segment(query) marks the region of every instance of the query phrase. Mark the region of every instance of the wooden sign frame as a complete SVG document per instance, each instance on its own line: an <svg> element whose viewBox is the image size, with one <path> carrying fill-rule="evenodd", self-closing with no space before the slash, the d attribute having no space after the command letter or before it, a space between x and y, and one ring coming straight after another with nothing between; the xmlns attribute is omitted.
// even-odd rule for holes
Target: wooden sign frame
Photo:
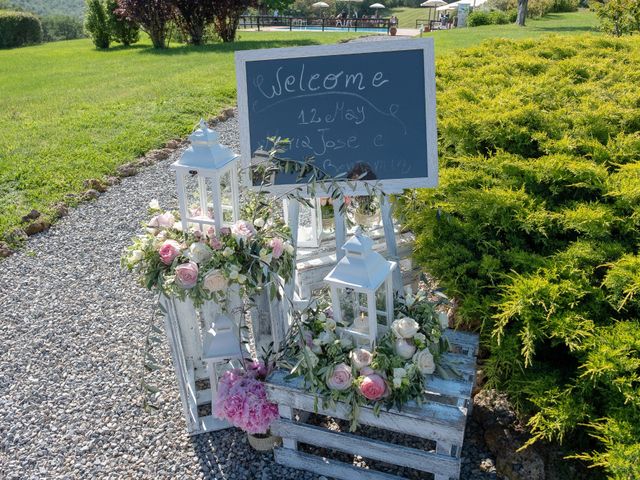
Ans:
<svg viewBox="0 0 640 480"><path fill-rule="evenodd" d="M250 180L251 146L247 84L246 63L255 61L330 56L342 56L395 51L419 50L423 52L424 65L426 132L427 151L425 152L428 176L420 178L392 179L369 181L351 181L355 188L351 188L346 181L340 181L343 192L349 195L370 195L372 186L386 194L401 193L404 189L417 188L435 188L438 183L438 172L435 81L434 47L432 37L423 39L416 39L346 44L239 51L235 53L236 71L238 90L237 94L239 115L241 153L243 170L242 181L245 186L251 188L260 188ZM269 185L268 190L273 193L280 194L290 192L294 186L299 188L300 194L309 196L308 184L303 182L294 184ZM323 192L316 186L315 196L322 196Z"/></svg>

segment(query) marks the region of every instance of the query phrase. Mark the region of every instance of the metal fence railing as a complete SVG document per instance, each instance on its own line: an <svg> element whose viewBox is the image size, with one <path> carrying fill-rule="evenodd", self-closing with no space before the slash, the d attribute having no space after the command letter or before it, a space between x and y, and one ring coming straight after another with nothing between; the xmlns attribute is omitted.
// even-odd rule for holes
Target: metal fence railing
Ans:
<svg viewBox="0 0 640 480"><path fill-rule="evenodd" d="M286 28L290 30L302 30L306 29L315 30L335 29L336 28L356 31L366 29L374 29L388 32L390 27L390 18L367 18L355 19L327 18L323 17L281 16L276 17L270 16L247 15L240 17L238 28L245 29L256 29L259 31L265 28Z"/></svg>

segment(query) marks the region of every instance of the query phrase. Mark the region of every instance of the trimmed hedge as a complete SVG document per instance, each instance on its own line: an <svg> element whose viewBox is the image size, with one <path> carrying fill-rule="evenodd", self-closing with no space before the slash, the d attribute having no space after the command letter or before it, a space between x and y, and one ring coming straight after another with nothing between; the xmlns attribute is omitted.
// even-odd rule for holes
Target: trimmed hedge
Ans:
<svg viewBox="0 0 640 480"><path fill-rule="evenodd" d="M40 20L34 15L28 12L0 11L0 48L10 48L33 44L41 43L43 36L42 26Z"/></svg>
<svg viewBox="0 0 640 480"><path fill-rule="evenodd" d="M520 410L528 415L533 440L564 442L568 449L614 479L640 478L640 242L640 82L640 43L635 40L615 40L589 35L529 41L496 40L439 61L437 73L440 160L440 188L416 191L401 198L399 212L416 235L416 257L460 303L459 320L482 329L482 341L491 353L484 367L490 385L507 392Z"/></svg>

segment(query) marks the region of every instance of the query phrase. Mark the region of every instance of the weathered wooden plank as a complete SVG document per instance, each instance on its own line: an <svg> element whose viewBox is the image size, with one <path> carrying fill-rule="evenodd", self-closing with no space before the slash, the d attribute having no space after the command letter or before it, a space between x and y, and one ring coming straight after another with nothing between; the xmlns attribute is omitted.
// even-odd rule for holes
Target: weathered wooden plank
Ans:
<svg viewBox="0 0 640 480"><path fill-rule="evenodd" d="M380 194L379 198L381 209L381 216L385 234L386 246L386 259L392 261L399 263L400 259L397 246L392 211L392 207L388 196ZM401 293L403 289L402 275L399 268L396 268L393 272L393 287L395 292Z"/></svg>
<svg viewBox="0 0 640 480"><path fill-rule="evenodd" d="M205 405L211 403L212 399L212 392L210 388L202 390L197 390L196 393L196 398L197 404L198 406Z"/></svg>
<svg viewBox="0 0 640 480"><path fill-rule="evenodd" d="M453 476L457 474L459 462L452 457L407 447L392 444L347 433L330 431L324 428L311 425L299 424L284 420L279 420L272 424L271 431L279 436L291 438L303 443L319 446L361 456L369 459L381 461L432 473L436 472Z"/></svg>
<svg viewBox="0 0 640 480"><path fill-rule="evenodd" d="M426 375L425 392L432 394L466 399L470 398L472 386L471 382L466 379L462 381L458 381L451 379L444 379L431 375Z"/></svg>
<svg viewBox="0 0 640 480"><path fill-rule="evenodd" d="M294 468L310 471L318 474L343 480L401 480L403 477L365 469L327 458L323 458L297 451L284 448L277 448L273 450L276 463Z"/></svg>
<svg viewBox="0 0 640 480"><path fill-rule="evenodd" d="M292 408L288 406L284 405L278 405L278 410L281 417L290 421L293 420L294 412ZM285 436L283 439L283 446L288 449L297 450L297 441L293 438L289 438Z"/></svg>
<svg viewBox="0 0 640 480"><path fill-rule="evenodd" d="M476 333L457 331L459 330L447 329L443 334L451 346L457 346L468 351L467 354L470 357L475 357L477 353L479 342L479 337Z"/></svg>
<svg viewBox="0 0 640 480"><path fill-rule="evenodd" d="M460 373L465 375L469 374L470 375L475 374L476 369L476 365L475 358L464 355L452 353L446 353L441 356L443 363L455 369Z"/></svg>
<svg viewBox="0 0 640 480"><path fill-rule="evenodd" d="M200 429L200 433L215 431L233 427L226 420L222 420L212 416L213 415L207 415L209 416L199 417L198 421Z"/></svg>
<svg viewBox="0 0 640 480"><path fill-rule="evenodd" d="M359 423L428 439L446 441L457 444L462 442L466 417L466 409L455 406L426 401L422 406L408 405L401 413L394 409L387 411L382 409L377 417L371 407L362 407L360 411ZM315 395L302 390L275 385L269 380L266 384L267 394L272 402L298 409L347 420L351 413L350 407L343 403L337 403L334 408L324 407L321 399L316 400Z"/></svg>

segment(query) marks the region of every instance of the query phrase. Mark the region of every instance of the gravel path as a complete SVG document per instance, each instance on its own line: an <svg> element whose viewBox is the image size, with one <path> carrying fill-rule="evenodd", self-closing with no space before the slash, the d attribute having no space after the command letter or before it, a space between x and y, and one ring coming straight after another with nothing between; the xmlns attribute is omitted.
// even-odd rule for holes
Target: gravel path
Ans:
<svg viewBox="0 0 640 480"><path fill-rule="evenodd" d="M140 352L153 303L153 295L138 287L133 276L120 271L119 256L146 216L147 202L156 197L165 208L177 207L173 175L168 168L171 158L122 181L93 202L82 204L47 232L30 239L26 250L0 262L0 471L0 479L89 478L114 478L313 479L317 476L275 465L272 454L259 454L249 447L243 433L235 429L191 438L187 435L167 343L156 354L165 368L156 373L153 382L161 388L160 411L151 414L142 411L139 388L141 359ZM487 456L479 433L471 424L464 450L463 479L496 479L495 473L481 473L479 465ZM239 151L237 121L232 119L217 126L222 142Z"/></svg>

